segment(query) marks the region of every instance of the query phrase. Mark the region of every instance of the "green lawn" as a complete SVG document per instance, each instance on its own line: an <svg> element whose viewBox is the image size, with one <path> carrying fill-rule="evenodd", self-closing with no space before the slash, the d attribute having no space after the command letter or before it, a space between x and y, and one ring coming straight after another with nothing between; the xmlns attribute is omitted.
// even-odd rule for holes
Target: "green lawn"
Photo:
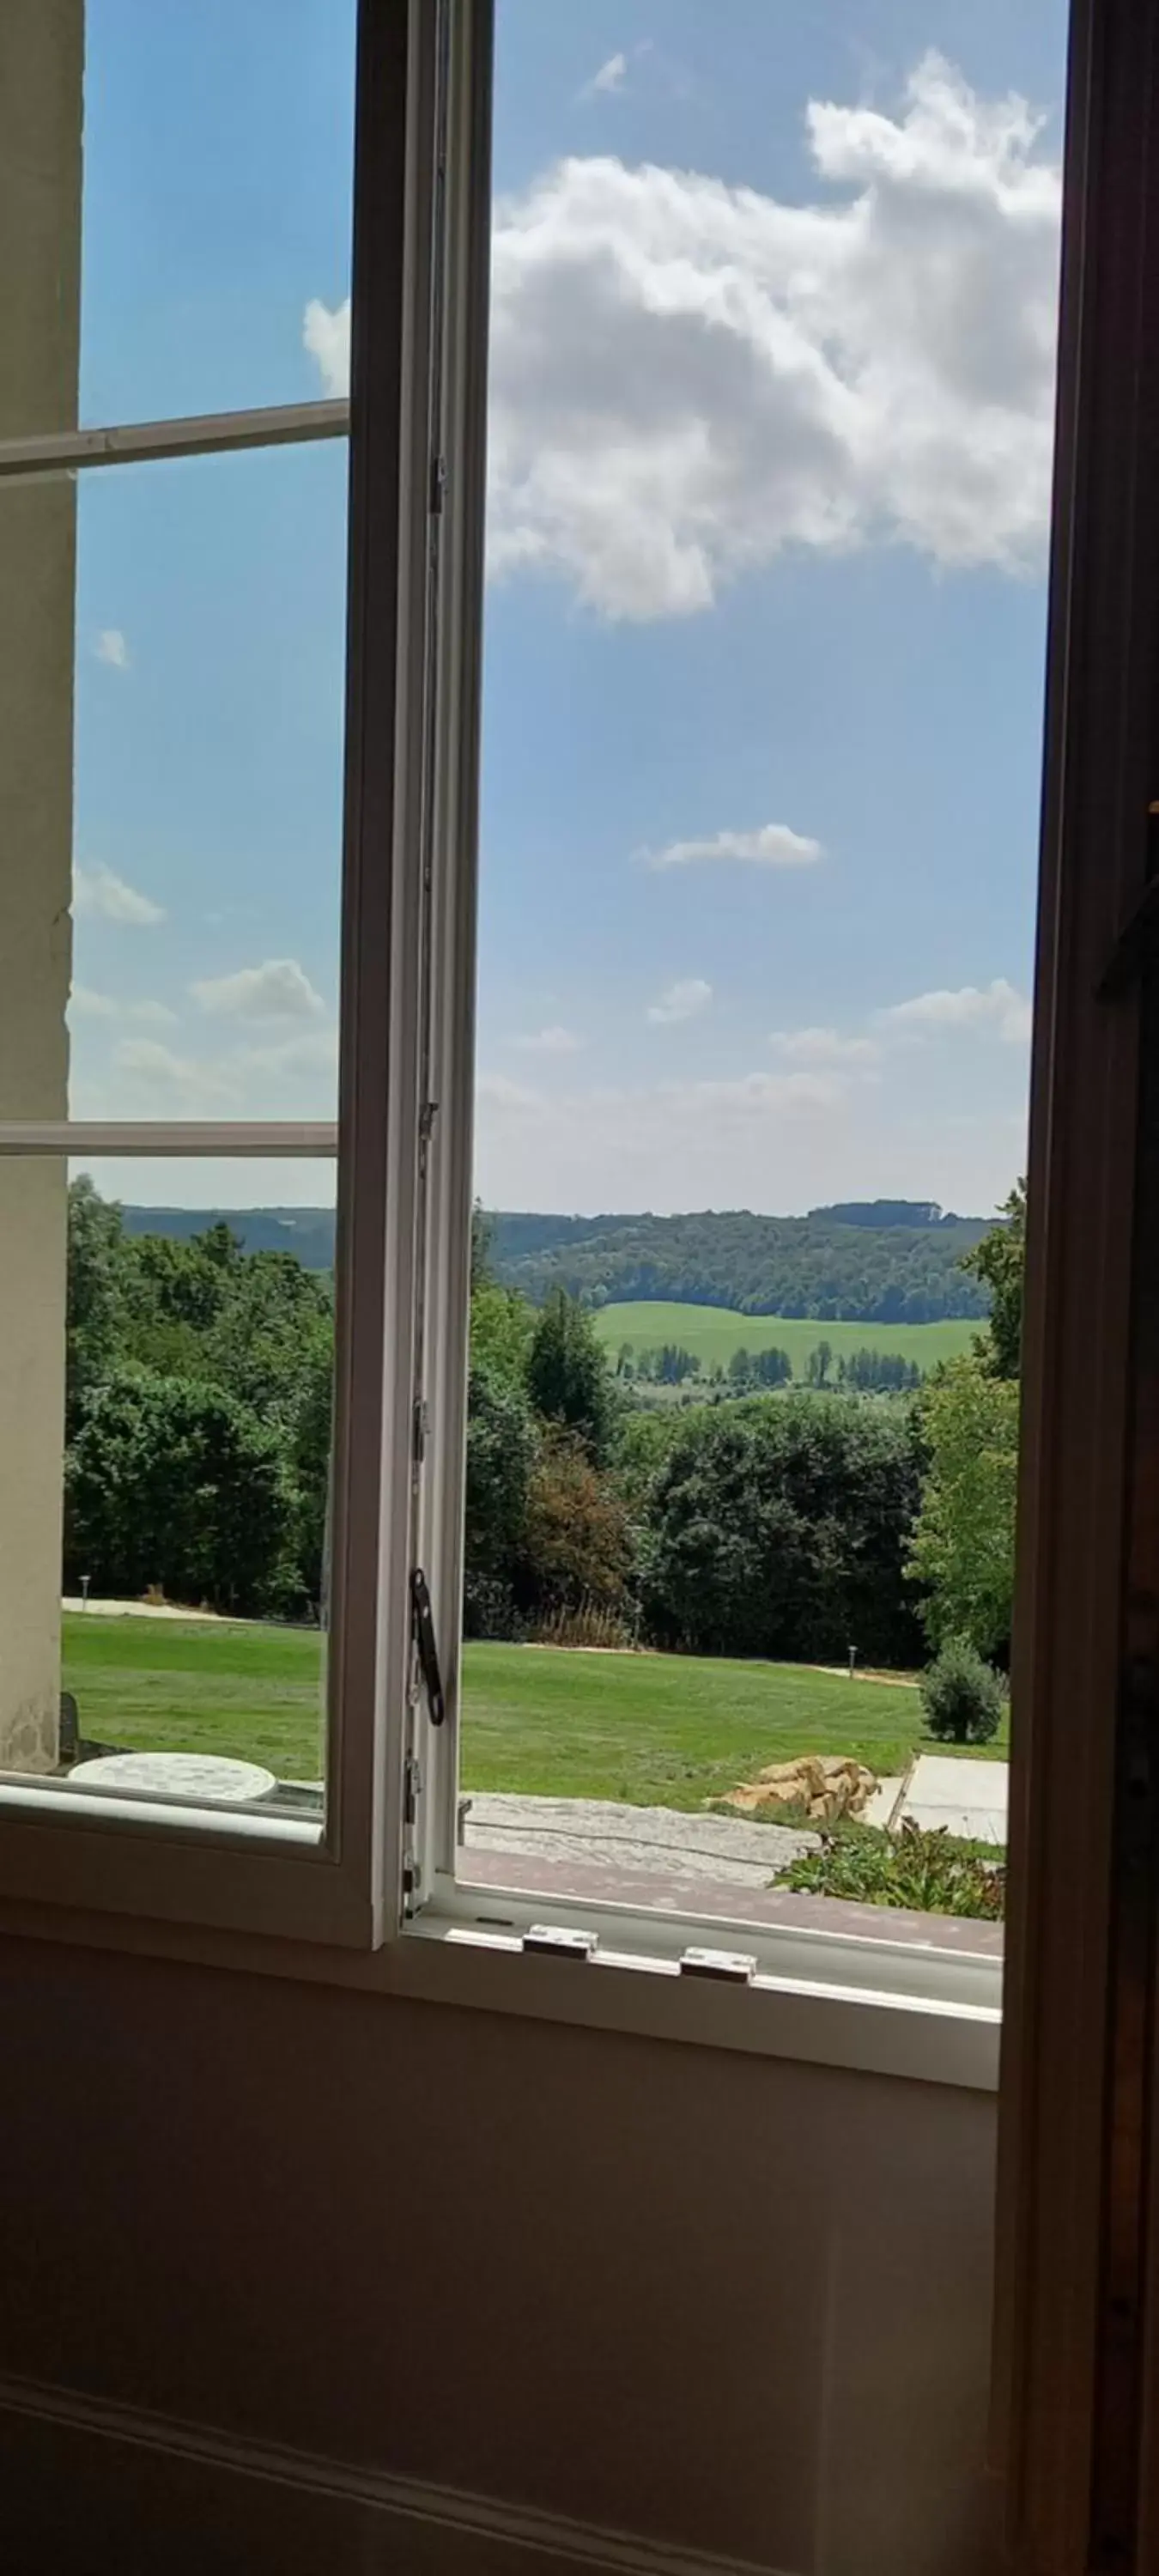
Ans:
<svg viewBox="0 0 1159 2576"><path fill-rule="evenodd" d="M925 1744L917 1691L908 1685L845 1680L799 1667L642 1654L614 1655L477 1643L466 1648L462 1770L463 1789L597 1797L694 1809L764 1766L810 1751L850 1754L883 1776L903 1771L911 1753ZM82 1735L91 1740L136 1749L214 1751L259 1761L284 1778L308 1779L320 1775L322 1642L314 1633L256 1625L179 1622L66 1613L63 1685L77 1697ZM1005 1733L987 1750L1005 1755Z"/></svg>
<svg viewBox="0 0 1159 2576"><path fill-rule="evenodd" d="M979 1327L978 1321L958 1320L918 1325L821 1322L817 1320L744 1315L722 1308L675 1302L610 1303L597 1311L594 1319L599 1336L614 1356L626 1341L636 1354L658 1349L667 1343L681 1345L708 1367L717 1362L726 1365L735 1350L743 1346L752 1352L775 1346L788 1354L796 1377L803 1379L808 1355L825 1339L837 1356L868 1348L914 1361L925 1370L968 1349Z"/></svg>

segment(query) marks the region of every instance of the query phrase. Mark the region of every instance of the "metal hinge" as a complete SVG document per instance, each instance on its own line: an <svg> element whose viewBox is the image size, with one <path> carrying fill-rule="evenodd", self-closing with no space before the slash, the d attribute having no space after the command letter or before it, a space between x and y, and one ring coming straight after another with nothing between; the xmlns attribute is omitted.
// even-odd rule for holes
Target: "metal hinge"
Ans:
<svg viewBox="0 0 1159 2576"><path fill-rule="evenodd" d="M732 1953L712 1948L690 1947L682 1954L679 1965L680 1975L727 1982L751 1984L756 1974L756 1959L752 1954Z"/></svg>
<svg viewBox="0 0 1159 2576"><path fill-rule="evenodd" d="M430 1720L433 1725L441 1726L445 1719L446 1707L428 1584L422 1567L414 1567L411 1572L410 1583L412 1614L412 1636L423 1687L426 1695Z"/></svg>
<svg viewBox="0 0 1159 2576"><path fill-rule="evenodd" d="M422 1786L422 1772L417 1756L409 1751L404 1757L402 1811L403 1833L402 1866L402 1884L404 1911L408 1916L413 1914L421 1885L422 1870L415 1849L414 1835Z"/></svg>
<svg viewBox="0 0 1159 2576"><path fill-rule="evenodd" d="M543 1955L585 1961L593 1959L598 1947L598 1935L585 1929L560 1926L532 1925L523 1935L521 1947L525 1954Z"/></svg>

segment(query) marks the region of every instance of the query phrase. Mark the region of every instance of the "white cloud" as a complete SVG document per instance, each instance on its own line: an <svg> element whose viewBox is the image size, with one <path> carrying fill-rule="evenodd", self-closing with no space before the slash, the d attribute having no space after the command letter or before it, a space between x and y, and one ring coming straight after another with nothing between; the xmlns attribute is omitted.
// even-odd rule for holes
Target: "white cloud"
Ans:
<svg viewBox="0 0 1159 2576"><path fill-rule="evenodd" d="M157 1088L178 1100L185 1111L194 1114L204 1106L211 1112L221 1102L238 1103L237 1089L223 1066L181 1057L162 1042L145 1038L125 1038L114 1049L113 1063L118 1073L138 1078L150 1094Z"/></svg>
<svg viewBox="0 0 1159 2576"><path fill-rule="evenodd" d="M1032 1007L1029 999L1004 978L996 978L985 988L966 986L955 989L935 989L907 1000L879 1014L882 1023L919 1034L940 1031L967 1031L996 1035L1008 1044L1025 1044L1031 1035Z"/></svg>
<svg viewBox="0 0 1159 2576"><path fill-rule="evenodd" d="M700 977L674 981L647 1011L648 1021L655 1025L673 1025L685 1022L699 1015L706 1009L712 998L712 986Z"/></svg>
<svg viewBox="0 0 1159 2576"><path fill-rule="evenodd" d="M127 1021L143 1026L173 1025L177 1016L169 1007L158 1001L149 999L126 1001L75 983L70 992L68 1006L69 1016L74 1018Z"/></svg>
<svg viewBox="0 0 1159 2576"><path fill-rule="evenodd" d="M774 1052L785 1061L803 1065L822 1066L857 1065L868 1066L876 1063L880 1056L880 1047L872 1039L845 1036L830 1027L808 1026L792 1031L776 1031L770 1036L769 1043Z"/></svg>
<svg viewBox="0 0 1159 2576"><path fill-rule="evenodd" d="M490 1076L478 1088L476 1181L485 1205L567 1210L745 1208L789 1213L834 1200L874 1197L935 1198L962 1211L984 1213L1004 1196L1024 1150L1025 1104L1021 1071L1013 1051L994 1048L982 1088L972 1087L970 1115L963 1115L960 1070L948 1053L930 1050L929 1079L916 1086L903 1057L883 1061L882 1079L897 1084L896 1116L882 1118L882 1090L855 1067L778 1065L731 1080L673 1081L549 1092Z"/></svg>
<svg viewBox="0 0 1159 2576"><path fill-rule="evenodd" d="M590 99L600 95L615 94L623 88L627 71L627 58L623 52L617 52L603 63L579 93L581 99Z"/></svg>
<svg viewBox="0 0 1159 2576"><path fill-rule="evenodd" d="M273 960L218 978L195 981L189 989L201 1008L212 1016L250 1020L283 1019L300 1020L316 1017L324 1012L325 1004L296 959Z"/></svg>
<svg viewBox="0 0 1159 2576"><path fill-rule="evenodd" d="M242 1073L268 1073L293 1077L319 1073L336 1075L338 1063L338 1033L336 1028L322 1029L313 1028L301 1034L264 1046L251 1046L242 1050L231 1060Z"/></svg>
<svg viewBox="0 0 1159 2576"><path fill-rule="evenodd" d="M816 839L798 834L785 824L769 824L749 832L721 831L712 837L674 841L656 853L646 853L647 864L656 870L704 862L737 861L775 867L812 865L823 856L822 845Z"/></svg>
<svg viewBox="0 0 1159 2576"><path fill-rule="evenodd" d="M490 562L497 573L535 567L560 575L605 616L641 619L702 610L731 578L770 562L787 546L836 551L875 541L906 544L940 566L993 565L1010 572L1040 565L1049 503L1060 184L1036 118L1020 97L984 98L934 51L915 68L896 114L813 100L804 119L818 186L814 201L791 203L705 175L602 157L564 159L497 209L493 248ZM337 375L341 315L309 307L306 338L326 376Z"/></svg>
<svg viewBox="0 0 1159 2576"><path fill-rule="evenodd" d="M315 297L307 303L303 318L302 343L320 370L325 393L332 398L341 398L347 394L349 383L350 331L350 299L346 299L332 310Z"/></svg>
<svg viewBox="0 0 1159 2576"><path fill-rule="evenodd" d="M525 1052L557 1057L571 1055L581 1050L583 1041L573 1032L563 1026L551 1025L534 1032L514 1037L512 1044Z"/></svg>
<svg viewBox="0 0 1159 2576"><path fill-rule="evenodd" d="M78 866L74 871L72 908L76 915L98 917L131 926L155 926L165 919L164 909L108 868L100 866L90 871Z"/></svg>
<svg viewBox="0 0 1159 2576"><path fill-rule="evenodd" d="M96 659L116 669L125 670L130 667L130 657L126 637L120 629L109 628L99 631L93 650Z"/></svg>

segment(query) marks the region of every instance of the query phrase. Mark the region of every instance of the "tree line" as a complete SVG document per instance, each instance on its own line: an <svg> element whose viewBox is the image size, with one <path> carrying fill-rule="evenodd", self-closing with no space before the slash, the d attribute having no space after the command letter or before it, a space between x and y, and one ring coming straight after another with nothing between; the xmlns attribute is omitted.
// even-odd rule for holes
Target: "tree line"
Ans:
<svg viewBox="0 0 1159 2576"><path fill-rule="evenodd" d="M937 1369L922 1390L879 1388L847 1359L843 1378L819 1341L811 1386L740 1377L729 1398L660 1411L635 1407L598 1339L590 1308L558 1288L538 1307L494 1276L484 1227L477 1228L473 1269L466 1485L465 1624L469 1635L525 1637L600 1616L604 1635L707 1654L837 1662L855 1645L864 1661L906 1667L947 1636L968 1636L984 1654L1003 1654L1010 1620L1023 1206L1018 1192L967 1258L992 1311L971 1355ZM188 1240L128 1233L119 1210L82 1179L69 1192L65 1584L130 1597L156 1585L171 1599L246 1615L312 1618L323 1601L333 1359L332 1284L285 1252L244 1252L224 1220Z"/></svg>
<svg viewBox="0 0 1159 2576"><path fill-rule="evenodd" d="M591 1305L656 1300L723 1306L740 1313L867 1323L925 1322L960 1317L986 1319L987 1284L962 1263L986 1230L982 1222L946 1217L923 1206L886 1202L880 1208L819 1210L804 1218L776 1218L740 1211L672 1216L603 1216L588 1220L497 1215L490 1221L492 1266L501 1284L518 1289L538 1305L555 1286Z"/></svg>

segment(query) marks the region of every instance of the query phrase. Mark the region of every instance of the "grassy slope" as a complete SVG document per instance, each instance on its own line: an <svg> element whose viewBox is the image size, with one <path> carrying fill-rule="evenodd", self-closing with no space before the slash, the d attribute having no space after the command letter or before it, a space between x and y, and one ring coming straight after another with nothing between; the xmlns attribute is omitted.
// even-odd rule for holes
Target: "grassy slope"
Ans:
<svg viewBox="0 0 1159 2576"><path fill-rule="evenodd" d="M601 1797L693 1809L762 1766L807 1751L850 1753L880 1774L899 1772L922 1739L918 1694L910 1686L848 1681L796 1667L645 1655L624 1657L482 1644L466 1648L462 1775L464 1789ZM261 1761L283 1777L316 1778L320 1768L321 1640L311 1633L256 1626L197 1624L66 1614L64 1686L76 1694L85 1737L136 1749L212 1750Z"/></svg>
<svg viewBox="0 0 1159 2576"><path fill-rule="evenodd" d="M596 1312L595 1322L601 1339L613 1354L627 1341L637 1353L675 1342L707 1364L727 1361L738 1347L754 1351L774 1346L787 1352L796 1375L803 1378L808 1355L825 1339L837 1356L866 1348L901 1355L926 1369L969 1348L980 1323L965 1319L926 1324L825 1323L812 1319L743 1316L725 1308L663 1301L642 1301L634 1303L611 1303Z"/></svg>

